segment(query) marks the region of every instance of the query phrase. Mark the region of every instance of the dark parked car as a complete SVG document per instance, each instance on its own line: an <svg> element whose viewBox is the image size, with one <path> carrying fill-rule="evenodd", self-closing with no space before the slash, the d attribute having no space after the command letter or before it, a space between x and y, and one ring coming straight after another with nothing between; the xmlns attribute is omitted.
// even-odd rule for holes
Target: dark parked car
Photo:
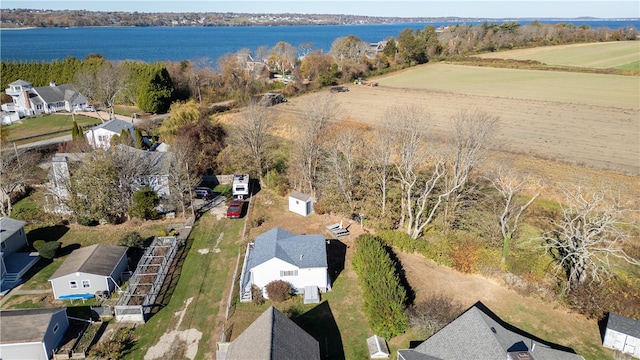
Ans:
<svg viewBox="0 0 640 360"><path fill-rule="evenodd" d="M205 187L197 187L193 190L197 198L201 198L205 200L208 200L213 198L213 190L209 188Z"/></svg>

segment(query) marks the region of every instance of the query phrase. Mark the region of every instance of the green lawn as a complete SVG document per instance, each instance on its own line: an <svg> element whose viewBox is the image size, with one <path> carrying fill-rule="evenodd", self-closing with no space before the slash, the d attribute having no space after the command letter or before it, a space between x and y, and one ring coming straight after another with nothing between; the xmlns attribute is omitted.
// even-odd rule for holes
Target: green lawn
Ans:
<svg viewBox="0 0 640 360"><path fill-rule="evenodd" d="M477 55L483 58L492 58L522 60L532 60L551 65L572 66L590 68L615 68L631 70L638 70L638 60L640 57L640 42L636 41L621 41L619 42L609 42L552 46L513 50Z"/></svg>
<svg viewBox="0 0 640 360"><path fill-rule="evenodd" d="M525 70L481 67L438 63L415 68L410 71L401 72L379 79L379 85L409 89L419 89L441 91L464 94L545 101L561 102L633 109L640 109L640 89L638 77L632 76L613 75L550 71Z"/></svg>
<svg viewBox="0 0 640 360"><path fill-rule="evenodd" d="M54 136L70 135L73 124L73 119L71 114L55 114L51 115L46 115L22 119L21 122L15 123L5 127L9 131L8 140L11 141L18 139L57 132ZM95 125L101 123L102 120L82 115L74 115L75 119L79 126L83 127ZM36 139L39 140L45 139L44 137ZM68 131L68 134L63 132Z"/></svg>

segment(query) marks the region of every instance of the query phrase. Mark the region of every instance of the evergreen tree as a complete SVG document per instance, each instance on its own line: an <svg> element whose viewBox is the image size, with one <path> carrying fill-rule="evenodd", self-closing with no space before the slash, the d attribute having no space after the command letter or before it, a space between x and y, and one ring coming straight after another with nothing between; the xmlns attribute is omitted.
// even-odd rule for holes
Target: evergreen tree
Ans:
<svg viewBox="0 0 640 360"><path fill-rule="evenodd" d="M135 128L135 147L138 149L143 149L143 145L144 147L142 132L140 128Z"/></svg>
<svg viewBox="0 0 640 360"><path fill-rule="evenodd" d="M72 141L75 142L78 140L82 139L82 132L76 121L74 119L72 130Z"/></svg>

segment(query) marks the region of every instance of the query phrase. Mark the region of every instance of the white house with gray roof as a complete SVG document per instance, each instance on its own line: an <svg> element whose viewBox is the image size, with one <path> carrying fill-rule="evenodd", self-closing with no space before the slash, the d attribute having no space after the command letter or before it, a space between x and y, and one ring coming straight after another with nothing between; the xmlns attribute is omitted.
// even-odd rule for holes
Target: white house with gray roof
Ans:
<svg viewBox="0 0 640 360"><path fill-rule="evenodd" d="M479 302L465 312L442 329L413 349L398 350L398 360L429 360L462 359L487 360L503 359L512 360L583 360L585 359L568 348L545 341L539 339L502 321L485 306Z"/></svg>
<svg viewBox="0 0 640 360"><path fill-rule="evenodd" d="M48 86L34 87L32 83L22 80L18 80L9 84L9 87L5 91L6 94L12 97L13 102L9 104L2 104L2 110L16 113L21 117L42 114L47 114L62 111L70 112L75 111L83 111L87 108L88 104L87 98L81 94L70 84L57 85L52 80Z"/></svg>
<svg viewBox="0 0 640 360"><path fill-rule="evenodd" d="M123 120L114 119L98 125L84 132L85 137L90 146L94 148L99 148L108 149L111 144L111 138L122 133L123 129L130 134L132 141L135 139L134 124Z"/></svg>
<svg viewBox="0 0 640 360"><path fill-rule="evenodd" d="M218 343L216 358L220 360L289 360L293 359L320 360L319 342L274 307L271 307L265 311L245 330L234 340L230 343Z"/></svg>
<svg viewBox="0 0 640 360"><path fill-rule="evenodd" d="M54 298L59 299L72 298L85 298L106 291L111 294L122 280L122 274L127 271L128 267L127 247L105 244L97 244L75 250L67 257L63 263L49 279L53 290Z"/></svg>
<svg viewBox="0 0 640 360"><path fill-rule="evenodd" d="M55 349L60 346L69 327L69 323L65 307L61 308L46 308L11 310L0 311L1 326L0 327L0 359L5 360L46 360L51 358Z"/></svg>
<svg viewBox="0 0 640 360"><path fill-rule="evenodd" d="M248 245L241 275L241 301L251 301L250 294L248 300L246 291L250 293L251 285L255 285L263 290L263 294L267 297L265 286L272 281L281 280L288 282L297 293L305 293L305 286L325 292L331 290L331 285L328 268L326 241L322 235L298 235L277 227L255 237L254 243Z"/></svg>

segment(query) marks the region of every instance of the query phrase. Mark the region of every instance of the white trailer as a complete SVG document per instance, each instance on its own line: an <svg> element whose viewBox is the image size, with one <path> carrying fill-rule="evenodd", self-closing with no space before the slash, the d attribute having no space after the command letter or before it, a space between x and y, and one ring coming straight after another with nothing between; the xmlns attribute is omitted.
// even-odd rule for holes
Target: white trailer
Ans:
<svg viewBox="0 0 640 360"><path fill-rule="evenodd" d="M234 174L232 185L232 193L234 197L239 198L244 198L249 195L249 174Z"/></svg>

